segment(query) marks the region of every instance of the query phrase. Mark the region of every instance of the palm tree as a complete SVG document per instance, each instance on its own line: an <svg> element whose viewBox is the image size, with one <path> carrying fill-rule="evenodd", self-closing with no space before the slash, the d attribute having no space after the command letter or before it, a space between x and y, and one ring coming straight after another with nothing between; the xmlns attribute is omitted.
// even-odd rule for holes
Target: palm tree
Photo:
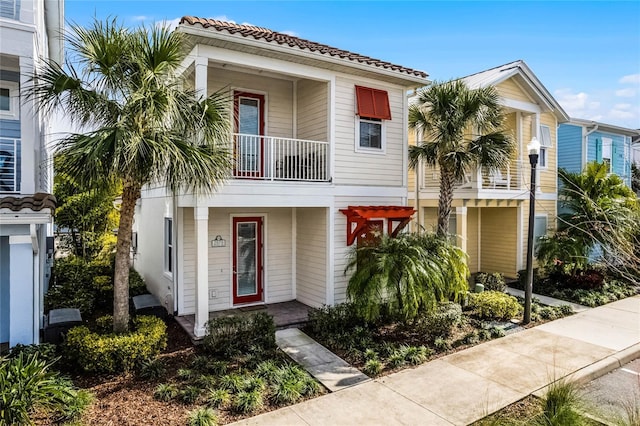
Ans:
<svg viewBox="0 0 640 426"><path fill-rule="evenodd" d="M466 254L459 249L433 234L401 234L395 238L383 234L378 241L356 247L351 251L345 271L354 270L348 284L347 293L366 320L375 320L380 314L380 307L386 303L391 313L399 316L405 320L414 319L420 311L430 309L439 301L456 299L467 291L469 271L466 262Z"/></svg>
<svg viewBox="0 0 640 426"><path fill-rule="evenodd" d="M127 29L114 19L104 22L95 21L88 29L74 25L66 40L75 53L75 63L68 62L64 68L52 62L47 63L29 92L47 113L59 107L70 120L88 131L67 136L60 141L55 154L59 171L89 186L98 187L118 182L122 185L122 200L117 240L114 282L114 331L121 332L128 330L128 285L130 244L135 205L145 184L160 184L172 192L179 190L200 193L211 191L227 177L231 162L226 143L229 139L228 102L221 93L198 99L194 91L184 88L184 82L178 75L179 68L186 55L182 35L162 27Z"/></svg>
<svg viewBox="0 0 640 426"><path fill-rule="evenodd" d="M409 107L409 127L417 130L426 139L409 148L409 165L414 171L421 162L440 169L440 194L438 208L438 235L443 236L448 235L448 226L455 183L480 165L494 171L508 164L516 149L512 138L501 130L503 122L502 109L499 103L499 96L495 88L491 86L470 90L462 80L436 83L418 93L416 102ZM480 133L471 135L471 131Z"/></svg>

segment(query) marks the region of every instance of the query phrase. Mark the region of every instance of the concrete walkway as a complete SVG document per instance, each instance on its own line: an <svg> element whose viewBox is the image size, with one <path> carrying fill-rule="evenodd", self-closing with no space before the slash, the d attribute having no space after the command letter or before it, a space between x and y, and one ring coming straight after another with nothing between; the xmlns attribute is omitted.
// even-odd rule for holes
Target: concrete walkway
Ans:
<svg viewBox="0 0 640 426"><path fill-rule="evenodd" d="M554 298L548 296L540 295L533 293L532 296L533 299L538 299L541 304L548 306L558 306L567 305L571 306L574 312L577 313L585 311L592 308L586 306L575 303ZM506 292L511 295L524 298L525 296L524 291L515 288L507 287Z"/></svg>
<svg viewBox="0 0 640 426"><path fill-rule="evenodd" d="M347 388L371 379L352 366L296 328L290 328L276 331L276 342L278 346L295 361L303 367L328 389L333 392Z"/></svg>
<svg viewBox="0 0 640 426"><path fill-rule="evenodd" d="M640 295L586 311L497 339L432 361L415 368L409 369L317 398L241 421L238 425L444 425L466 425L542 389L556 379L563 377L582 382L594 379L640 356Z"/></svg>

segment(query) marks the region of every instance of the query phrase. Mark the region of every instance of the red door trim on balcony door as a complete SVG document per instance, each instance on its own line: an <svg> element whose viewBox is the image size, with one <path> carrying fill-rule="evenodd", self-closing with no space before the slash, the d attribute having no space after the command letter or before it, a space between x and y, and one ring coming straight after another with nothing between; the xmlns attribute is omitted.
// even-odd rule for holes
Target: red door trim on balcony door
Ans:
<svg viewBox="0 0 640 426"><path fill-rule="evenodd" d="M264 136L265 120L264 114L265 106L265 95L242 91L234 91L234 133L240 133L239 129L240 127L239 123L240 117L240 99L245 98L254 99L258 101L258 113L259 117L258 134L260 136ZM242 176L255 177L260 177L264 175L264 139L260 137L260 141L259 150L260 148L259 170L254 173L243 174ZM234 144L234 156L239 155L235 151L237 147L237 140ZM234 165L234 176L238 176L237 171ZM235 163L237 167L237 159Z"/></svg>

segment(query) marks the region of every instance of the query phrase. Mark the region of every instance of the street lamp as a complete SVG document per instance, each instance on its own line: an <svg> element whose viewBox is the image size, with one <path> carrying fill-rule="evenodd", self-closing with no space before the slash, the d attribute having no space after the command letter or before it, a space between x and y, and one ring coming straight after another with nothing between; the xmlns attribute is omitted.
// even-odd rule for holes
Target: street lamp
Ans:
<svg viewBox="0 0 640 426"><path fill-rule="evenodd" d="M527 279L525 287L525 303L523 324L529 324L531 320L531 311L533 280L533 244L535 217L535 204L536 182L536 170L538 162L540 147L540 143L536 137L533 137L531 141L527 146L531 168L531 177L529 213L529 220L527 246L527 260L526 265L527 275Z"/></svg>

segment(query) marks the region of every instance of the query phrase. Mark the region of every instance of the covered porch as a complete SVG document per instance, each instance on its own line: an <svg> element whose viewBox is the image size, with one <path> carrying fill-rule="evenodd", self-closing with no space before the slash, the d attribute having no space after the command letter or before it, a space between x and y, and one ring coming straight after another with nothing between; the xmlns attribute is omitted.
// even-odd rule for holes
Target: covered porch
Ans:
<svg viewBox="0 0 640 426"><path fill-rule="evenodd" d="M212 312L209 312L209 319L233 316L245 316L255 314L261 312L265 312L273 317L276 328L279 329L302 326L308 322L308 313L311 307L296 300L285 302L243 307ZM184 329L193 341L201 340L204 336L199 337L194 334L195 320L195 314L190 315L175 316L176 322Z"/></svg>

